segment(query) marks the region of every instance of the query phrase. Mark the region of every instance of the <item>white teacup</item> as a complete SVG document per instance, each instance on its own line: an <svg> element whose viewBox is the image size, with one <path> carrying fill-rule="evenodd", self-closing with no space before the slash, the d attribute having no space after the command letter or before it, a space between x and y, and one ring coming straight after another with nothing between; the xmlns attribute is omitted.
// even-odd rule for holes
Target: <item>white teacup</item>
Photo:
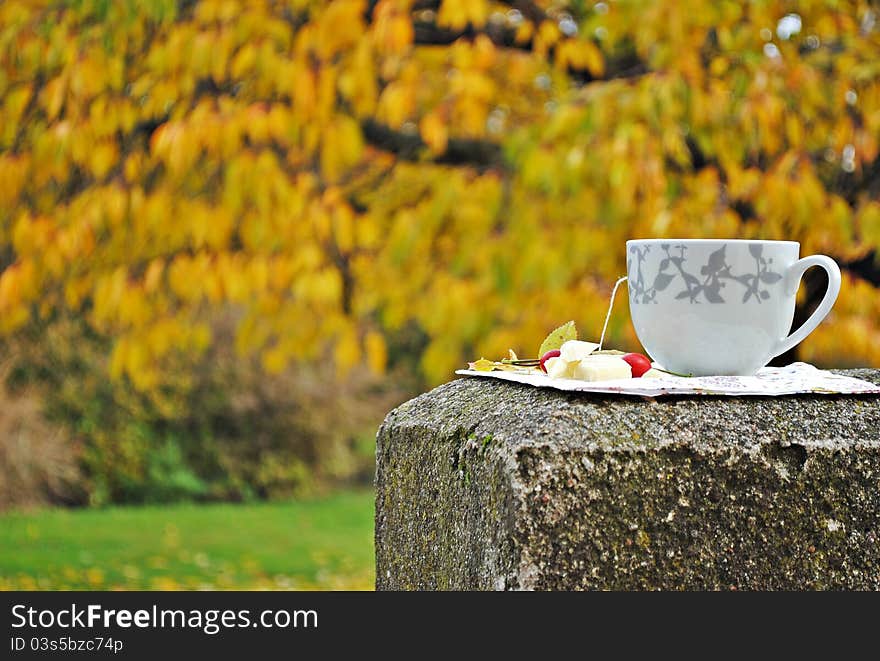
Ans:
<svg viewBox="0 0 880 661"><path fill-rule="evenodd" d="M841 278L837 264L828 256L814 255L799 259L799 242L784 241L692 239L648 239L627 241L627 274L631 317L639 339L651 358L668 370L695 375L752 375L776 356L792 348L812 332L831 310L840 290ZM794 316L797 290L803 273L811 266L819 266L827 270L829 281L827 292L815 312L797 331L788 336Z"/></svg>

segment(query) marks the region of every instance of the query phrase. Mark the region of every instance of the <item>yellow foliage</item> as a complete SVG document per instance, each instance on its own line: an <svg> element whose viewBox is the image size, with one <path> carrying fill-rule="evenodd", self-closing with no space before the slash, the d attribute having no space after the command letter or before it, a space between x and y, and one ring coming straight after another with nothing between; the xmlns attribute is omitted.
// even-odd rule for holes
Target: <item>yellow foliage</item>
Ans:
<svg viewBox="0 0 880 661"><path fill-rule="evenodd" d="M384 372L387 364L387 347L384 338L381 333L371 329L367 334L365 338L365 348L367 363L370 369L375 373L380 374Z"/></svg>
<svg viewBox="0 0 880 661"><path fill-rule="evenodd" d="M0 216L7 214L17 201L20 193L25 184L28 170L27 161L24 157L3 153L0 157Z"/></svg>
<svg viewBox="0 0 880 661"><path fill-rule="evenodd" d="M241 320L235 342L240 351L258 353L266 370L280 371L292 361L332 358L342 371L363 362L377 372L398 358L408 332L425 337L419 364L429 380L440 381L469 354L529 353L547 330L573 315L582 328L597 328L611 284L625 269L624 241L643 236L752 237L800 240L805 252L823 250L847 265L876 263L880 245L877 162L880 145L880 34L862 1L793 5L777 0L755 4L671 1L659 3L493 3L483 0L444 0L431 6L409 0L247 3L201 0L185 12L157 10L151 3L62 3L47 22L43 3L0 2L0 330L13 334L38 315L50 320L58 308L86 319L95 330L115 340L109 372L146 390L159 388L173 366L174 351L202 351L211 336L197 321L207 308L235 308ZM849 275L833 319L802 345L803 357L827 363L880 363L880 311L874 285ZM637 349L625 317L612 322L610 342ZM779 20L795 11L800 21L796 32Z"/></svg>
<svg viewBox="0 0 880 661"><path fill-rule="evenodd" d="M361 349L354 328L348 327L341 332L334 350L334 359L340 374L344 374L361 361Z"/></svg>
<svg viewBox="0 0 880 661"><path fill-rule="evenodd" d="M363 150L363 142L359 126L356 121L349 117L339 115L325 130L322 141L321 154L321 167L324 178L329 182L336 182L360 160Z"/></svg>
<svg viewBox="0 0 880 661"><path fill-rule="evenodd" d="M477 28L482 27L488 18L489 4L486 0L442 0L438 15L438 24L457 30L463 30L469 24Z"/></svg>
<svg viewBox="0 0 880 661"><path fill-rule="evenodd" d="M406 11L409 2L400 3L389 0L381 0L376 5L373 11L374 23L374 32L377 51L385 55L403 53L411 46L414 36L412 23Z"/></svg>
<svg viewBox="0 0 880 661"><path fill-rule="evenodd" d="M422 137L433 153L442 154L446 149L448 138L448 130L446 125L440 117L435 113L428 113L422 119L420 125L420 130Z"/></svg>
<svg viewBox="0 0 880 661"><path fill-rule="evenodd" d="M414 110L415 99L412 89L406 84L399 82L395 82L388 85L382 93L379 99L379 117L383 119L393 128L398 128L410 117Z"/></svg>

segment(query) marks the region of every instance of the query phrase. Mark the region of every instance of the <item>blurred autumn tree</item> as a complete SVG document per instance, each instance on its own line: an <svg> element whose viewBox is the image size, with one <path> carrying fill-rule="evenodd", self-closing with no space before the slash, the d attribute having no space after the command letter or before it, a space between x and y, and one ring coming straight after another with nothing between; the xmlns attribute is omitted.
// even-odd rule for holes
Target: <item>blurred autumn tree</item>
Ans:
<svg viewBox="0 0 880 661"><path fill-rule="evenodd" d="M79 0L67 3L6 0L0 10L0 327L12 335L72 319L113 346L107 369L114 379L146 394L180 382L181 356L198 356L212 342L209 310L237 310L235 344L239 353L258 355L267 372L282 372L291 361L330 361L342 372L363 363L379 374L390 360L413 358L429 382L444 381L465 357L502 354L510 346L531 354L547 330L573 316L587 335L597 336L611 284L625 269L624 240L656 236L771 238L801 240L803 253L829 253L843 265L845 282L832 318L800 347L800 358L827 364L880 364L880 159L880 16L871 2L696 1L630 2L441 0L142 1ZM622 305L611 327L613 343L637 346ZM805 309L820 292L815 282L803 296Z"/></svg>

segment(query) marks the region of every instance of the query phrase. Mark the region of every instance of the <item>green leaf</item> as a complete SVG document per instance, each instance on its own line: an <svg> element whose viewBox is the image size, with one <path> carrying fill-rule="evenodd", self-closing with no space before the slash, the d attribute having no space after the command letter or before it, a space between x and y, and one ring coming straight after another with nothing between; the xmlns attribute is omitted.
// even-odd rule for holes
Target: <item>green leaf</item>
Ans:
<svg viewBox="0 0 880 661"><path fill-rule="evenodd" d="M538 357L542 356L549 351L560 349L563 344L568 341L577 339L577 329L574 321L569 321L552 331L544 340L539 348Z"/></svg>

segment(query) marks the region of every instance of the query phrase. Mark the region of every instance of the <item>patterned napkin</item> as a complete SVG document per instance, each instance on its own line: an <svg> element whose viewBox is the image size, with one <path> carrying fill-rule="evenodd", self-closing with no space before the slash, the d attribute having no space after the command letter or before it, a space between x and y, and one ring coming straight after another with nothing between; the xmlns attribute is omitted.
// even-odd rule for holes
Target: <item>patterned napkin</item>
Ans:
<svg viewBox="0 0 880 661"><path fill-rule="evenodd" d="M640 378L611 380L590 382L565 379L552 379L533 370L523 372L458 370L455 374L513 381L538 387L546 387L566 391L588 392L650 397L674 395L753 396L774 396L807 393L832 394L880 394L880 387L864 380L839 375L799 361L783 368L764 367L754 376L747 377L733 376L683 377L664 375L660 378Z"/></svg>

